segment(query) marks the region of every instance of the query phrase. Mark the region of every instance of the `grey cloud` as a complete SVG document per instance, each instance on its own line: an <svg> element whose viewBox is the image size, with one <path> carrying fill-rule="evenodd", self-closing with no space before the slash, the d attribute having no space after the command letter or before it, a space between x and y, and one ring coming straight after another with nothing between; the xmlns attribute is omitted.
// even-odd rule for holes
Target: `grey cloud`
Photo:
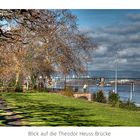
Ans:
<svg viewBox="0 0 140 140"><path fill-rule="evenodd" d="M129 56L127 57L132 56L140 56L140 48L124 48L126 49L119 50L118 53L120 56Z"/></svg>
<svg viewBox="0 0 140 140"><path fill-rule="evenodd" d="M125 35L126 34L139 32L140 28L140 22L136 22L136 23L125 24L114 26L116 25L112 26L109 26L103 29L104 32L111 34L117 34L121 35L119 34Z"/></svg>
<svg viewBox="0 0 140 140"><path fill-rule="evenodd" d="M98 47L95 51L96 54L103 55L107 52L107 46L103 45L102 45L98 46Z"/></svg>
<svg viewBox="0 0 140 140"><path fill-rule="evenodd" d="M140 21L140 14L128 14L127 17L129 20L136 21Z"/></svg>
<svg viewBox="0 0 140 140"><path fill-rule="evenodd" d="M118 54L119 64L119 68L124 70L125 69L132 70L136 70L134 69L140 70L140 22L136 22L132 21L134 22L130 22L120 25L121 24L118 25L110 26L95 30L90 32L90 36L92 36L95 42L98 44L99 48L93 53L94 58L93 65L89 68L98 69L112 69L114 68L114 64L116 57L117 52ZM138 20L138 16L137 14L137 18Z"/></svg>

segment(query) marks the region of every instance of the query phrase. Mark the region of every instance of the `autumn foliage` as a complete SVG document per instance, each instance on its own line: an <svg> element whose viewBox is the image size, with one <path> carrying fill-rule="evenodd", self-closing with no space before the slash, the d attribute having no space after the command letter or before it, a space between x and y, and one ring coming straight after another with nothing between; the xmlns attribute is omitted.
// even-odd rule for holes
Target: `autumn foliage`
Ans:
<svg viewBox="0 0 140 140"><path fill-rule="evenodd" d="M24 9L20 10L0 10L0 81L3 86L9 86L12 82L15 87L18 83L22 83L26 77L30 76L32 83L35 84L38 77L40 75L43 77L50 77L52 73L57 72L61 72L66 74L72 71L76 73L82 72L84 69L84 63L86 62L86 58L90 56L91 49L95 47L91 39L88 35L83 33L79 31L76 23L77 17L72 15L71 11L67 10L32 10Z"/></svg>

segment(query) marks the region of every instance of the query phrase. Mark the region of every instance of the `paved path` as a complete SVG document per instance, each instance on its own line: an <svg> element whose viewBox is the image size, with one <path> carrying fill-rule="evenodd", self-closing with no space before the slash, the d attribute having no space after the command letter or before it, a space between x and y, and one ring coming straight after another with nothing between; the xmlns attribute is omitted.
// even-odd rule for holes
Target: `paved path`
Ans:
<svg viewBox="0 0 140 140"><path fill-rule="evenodd" d="M0 99L0 110L4 111L2 112L4 113L0 113L0 119L2 122L4 126L21 126L21 119L18 115L17 117L17 114L13 112L13 110L8 108L6 101L1 98Z"/></svg>

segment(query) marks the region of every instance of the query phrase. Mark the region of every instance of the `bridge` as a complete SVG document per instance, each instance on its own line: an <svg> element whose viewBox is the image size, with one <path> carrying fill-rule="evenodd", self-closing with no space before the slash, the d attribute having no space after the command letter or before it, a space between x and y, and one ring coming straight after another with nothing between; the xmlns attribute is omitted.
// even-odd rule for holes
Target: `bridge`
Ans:
<svg viewBox="0 0 140 140"><path fill-rule="evenodd" d="M76 98L82 98L83 97L88 99L88 101L92 101L93 99L93 94L89 93L75 93L74 96Z"/></svg>

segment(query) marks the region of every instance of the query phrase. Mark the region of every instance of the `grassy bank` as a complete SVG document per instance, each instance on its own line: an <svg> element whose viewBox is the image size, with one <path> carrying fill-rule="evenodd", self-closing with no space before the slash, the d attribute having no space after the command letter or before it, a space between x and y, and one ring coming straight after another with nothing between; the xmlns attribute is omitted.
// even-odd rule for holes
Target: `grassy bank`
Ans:
<svg viewBox="0 0 140 140"><path fill-rule="evenodd" d="M20 122L20 125L27 126L140 126L140 111L131 111L118 108L113 108L108 105L109 104L104 104L93 102L89 102L85 100L80 99L76 99L55 94L47 93L27 93L29 94L23 93L3 93L2 95L1 93L1 98L5 99L5 100L7 104L7 108L13 112L18 118ZM1 108L0 111L0 125L6 125L5 121L6 122L10 121L7 116L10 114L5 113Z"/></svg>

